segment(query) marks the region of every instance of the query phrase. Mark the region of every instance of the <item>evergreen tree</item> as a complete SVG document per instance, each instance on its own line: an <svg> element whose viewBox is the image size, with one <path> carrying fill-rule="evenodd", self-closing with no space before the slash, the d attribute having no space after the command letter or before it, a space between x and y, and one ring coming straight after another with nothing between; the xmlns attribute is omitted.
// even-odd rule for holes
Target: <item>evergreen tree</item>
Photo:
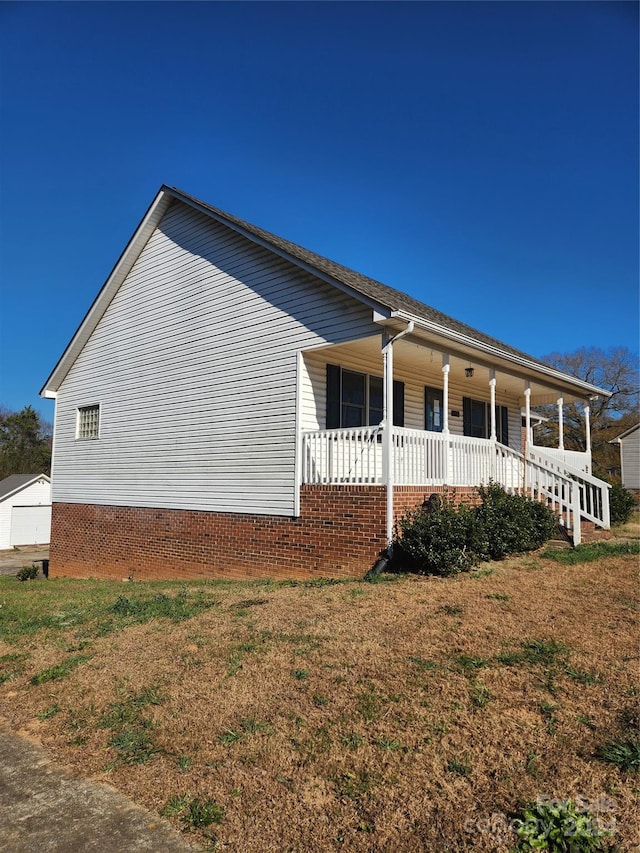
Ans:
<svg viewBox="0 0 640 853"><path fill-rule="evenodd" d="M0 411L0 480L12 474L49 474L51 466L51 428L30 405L19 412Z"/></svg>

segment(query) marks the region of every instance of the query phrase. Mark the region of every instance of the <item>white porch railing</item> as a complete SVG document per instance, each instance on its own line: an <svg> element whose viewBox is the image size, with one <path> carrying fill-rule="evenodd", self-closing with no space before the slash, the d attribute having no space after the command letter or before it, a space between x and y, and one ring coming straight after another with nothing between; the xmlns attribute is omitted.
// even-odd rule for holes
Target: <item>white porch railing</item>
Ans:
<svg viewBox="0 0 640 853"><path fill-rule="evenodd" d="M544 447L536 447L530 445L533 449L541 451L549 457L557 461L564 463L572 468L587 474L591 474L591 453L561 449Z"/></svg>
<svg viewBox="0 0 640 853"><path fill-rule="evenodd" d="M426 485L475 486L495 481L513 489L522 487L524 474L524 461L522 456L504 446L490 440L394 427L392 438L394 454L394 482L399 485ZM302 482L310 484L343 484L384 483L382 432L380 427L303 431L303 449Z"/></svg>
<svg viewBox="0 0 640 853"><path fill-rule="evenodd" d="M491 440L394 427L392 437L394 460L394 481L395 485L438 486L478 486L496 482L513 491L523 491L551 506L565 527L572 531L574 544L580 543L580 518L586 519L604 528L610 527L608 485L545 448L529 447L526 457L506 446ZM302 482L306 484L381 484L385 482L382 435L382 427L303 431Z"/></svg>
<svg viewBox="0 0 640 853"><path fill-rule="evenodd" d="M609 484L578 469L548 453L548 448L530 447L527 452L527 485L533 492L542 489L551 505L561 497L566 502L571 503L573 514L578 513L580 517L606 529L610 528ZM570 523L566 525L574 530L574 545L576 528Z"/></svg>
<svg viewBox="0 0 640 853"><path fill-rule="evenodd" d="M374 484L383 482L382 428L378 427L308 431L303 432L302 482L309 484Z"/></svg>

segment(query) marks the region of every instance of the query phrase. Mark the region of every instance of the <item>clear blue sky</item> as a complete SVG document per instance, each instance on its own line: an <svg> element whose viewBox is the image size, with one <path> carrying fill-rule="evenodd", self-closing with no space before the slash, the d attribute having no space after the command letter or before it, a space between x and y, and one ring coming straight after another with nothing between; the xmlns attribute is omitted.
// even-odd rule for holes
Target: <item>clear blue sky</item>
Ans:
<svg viewBox="0 0 640 853"><path fill-rule="evenodd" d="M219 207L402 290L536 356L588 346L638 346L638 4L620 2L462 3L0 3L0 403L14 410L30 403L51 419L52 405L37 395L161 183L173 184Z"/></svg>

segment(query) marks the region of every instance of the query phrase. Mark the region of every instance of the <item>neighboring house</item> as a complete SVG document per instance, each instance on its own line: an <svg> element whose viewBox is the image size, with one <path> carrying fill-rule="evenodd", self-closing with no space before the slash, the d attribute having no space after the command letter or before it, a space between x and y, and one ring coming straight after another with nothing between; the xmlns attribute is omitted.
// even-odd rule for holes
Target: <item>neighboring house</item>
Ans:
<svg viewBox="0 0 640 853"><path fill-rule="evenodd" d="M50 478L44 474L36 475L15 474L0 481L0 549L8 549L15 546L48 544L50 540L51 516L51 485Z"/></svg>
<svg viewBox="0 0 640 853"><path fill-rule="evenodd" d="M396 516L434 492L452 490L466 496L491 479L550 502L579 541L579 515L608 527L608 487L590 475L590 454L565 451L562 444L554 451L527 445L526 458L521 453L521 406L531 438L531 406L556 402L561 420L564 402L583 402L588 446L590 396L608 393L567 375L412 298L169 187L162 187L41 392L56 400L54 439L52 573L119 577L304 576L362 576L389 545Z"/></svg>
<svg viewBox="0 0 640 853"><path fill-rule="evenodd" d="M618 444L620 448L621 470L621 478L623 487L634 492L640 492L640 423L622 433L610 442Z"/></svg>

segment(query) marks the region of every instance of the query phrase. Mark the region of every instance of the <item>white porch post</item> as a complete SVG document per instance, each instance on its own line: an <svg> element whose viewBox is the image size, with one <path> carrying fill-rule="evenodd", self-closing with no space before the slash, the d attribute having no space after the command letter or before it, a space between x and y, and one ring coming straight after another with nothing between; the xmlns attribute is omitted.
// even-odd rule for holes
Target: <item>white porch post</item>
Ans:
<svg viewBox="0 0 640 853"><path fill-rule="evenodd" d="M588 403L584 405L585 422L586 448L587 453L591 454L591 439L590 416L590 406Z"/></svg>
<svg viewBox="0 0 640 853"><path fill-rule="evenodd" d="M589 403L584 404L585 428L585 441L586 451L588 455L588 465L589 467L587 473L591 473L591 439L590 416L590 407Z"/></svg>
<svg viewBox="0 0 640 853"><path fill-rule="evenodd" d="M383 455L386 459L386 526L387 554L391 556L393 545L394 499L394 473L393 412L393 343L406 335L411 334L414 329L414 321L409 321L407 327L391 338L385 333L383 337L383 420L384 424L383 443Z"/></svg>
<svg viewBox="0 0 640 853"><path fill-rule="evenodd" d="M490 374L490 438L493 442L497 439L496 427L496 378L495 369L491 369Z"/></svg>
<svg viewBox="0 0 640 853"><path fill-rule="evenodd" d="M442 358L443 386L443 400L442 429L443 435L449 436L449 384L450 362L450 357L448 353L443 353ZM446 485L449 481L449 440L446 439L443 449L442 466L443 464L443 480Z"/></svg>
<svg viewBox="0 0 640 853"><path fill-rule="evenodd" d="M559 440L558 449L560 450L564 450L563 418L563 398L559 397L557 401L558 409Z"/></svg>
<svg viewBox="0 0 640 853"><path fill-rule="evenodd" d="M495 482L499 480L497 468L498 463L497 454L497 449L495 445L497 440L496 423L496 380L495 369L491 369L489 382L490 388L490 440L493 444L491 460L491 479Z"/></svg>
<svg viewBox="0 0 640 853"><path fill-rule="evenodd" d="M392 431L393 421L393 340L386 333L383 337L383 420L384 424L383 443L384 466L386 491L386 532L387 546L391 547L393 536L393 500L394 466L393 439Z"/></svg>
<svg viewBox="0 0 640 853"><path fill-rule="evenodd" d="M528 453L529 447L533 445L533 437L531 425L531 410L530 406L531 388L530 382L527 382L524 390L525 402L525 448L522 449ZM527 459L527 455L525 453L524 468L524 487L525 495L528 495L529 483L529 471Z"/></svg>
<svg viewBox="0 0 640 853"><path fill-rule="evenodd" d="M443 412L442 431L445 435L449 433L449 383L450 361L449 354L444 353L442 357L443 387Z"/></svg>

